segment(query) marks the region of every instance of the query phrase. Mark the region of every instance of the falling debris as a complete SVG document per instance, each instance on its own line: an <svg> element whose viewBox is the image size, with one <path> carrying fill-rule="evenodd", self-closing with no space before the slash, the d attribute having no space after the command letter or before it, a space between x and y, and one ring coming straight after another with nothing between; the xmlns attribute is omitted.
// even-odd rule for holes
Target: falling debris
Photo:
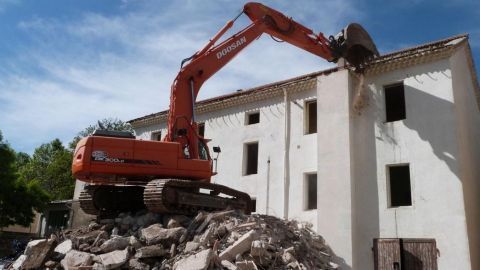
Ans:
<svg viewBox="0 0 480 270"><path fill-rule="evenodd" d="M220 269L254 270L259 269L339 269L333 261L332 252L321 237L311 230L311 226L294 221L286 221L271 216L255 215L246 215L238 211L231 210L219 212L199 212L196 217L159 215L143 212L134 215L122 214L114 219L99 219L88 226L73 230L65 230L47 239L31 241L22 255L8 269L118 269L177 269L181 270Z"/></svg>

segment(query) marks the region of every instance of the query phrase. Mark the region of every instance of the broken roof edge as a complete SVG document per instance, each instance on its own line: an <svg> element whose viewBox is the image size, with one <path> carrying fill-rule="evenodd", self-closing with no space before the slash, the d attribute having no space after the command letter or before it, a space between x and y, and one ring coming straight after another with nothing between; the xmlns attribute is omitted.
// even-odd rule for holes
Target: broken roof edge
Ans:
<svg viewBox="0 0 480 270"><path fill-rule="evenodd" d="M469 48L468 41L468 34L459 34L451 37L395 51L381 55L368 64L364 72L368 75L372 75L391 71L413 65L420 64L448 57L452 55L455 49L466 43ZM219 108L219 103L236 100L237 102L243 97L255 95L265 98L269 92L275 89L282 89L299 84L303 84L322 75L326 75L350 68L347 66L338 66L323 70L267 84L215 97L196 102L196 112L204 112L213 110ZM133 127L139 127L158 123L166 119L169 110L165 110L160 112L133 119L128 121ZM472 65L472 79L474 82L474 88L480 91L471 53L471 49L467 55ZM260 95L263 91L266 95ZM229 105L235 105L232 101ZM293 89L298 89L298 87L293 87ZM480 105L480 98L478 100ZM207 106L212 108L208 109Z"/></svg>

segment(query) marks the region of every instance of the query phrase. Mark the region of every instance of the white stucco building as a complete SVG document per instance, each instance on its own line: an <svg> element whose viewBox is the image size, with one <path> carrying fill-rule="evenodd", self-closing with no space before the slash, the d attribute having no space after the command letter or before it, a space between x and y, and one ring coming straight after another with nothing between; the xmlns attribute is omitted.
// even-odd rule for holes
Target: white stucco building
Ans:
<svg viewBox="0 0 480 270"><path fill-rule="evenodd" d="M480 166L480 145L476 140L480 135L480 93L467 36L459 36L381 56L365 70L365 82L343 66L198 102L196 109L196 121L204 124L204 136L212 140L208 146L221 146L222 151L218 159L218 173L212 181L247 192L256 199L257 213L311 222L335 252L343 269L398 269L444 269L480 269ZM166 111L131 120L138 139L155 140L166 135ZM365 105L358 110L352 109L363 101Z"/></svg>

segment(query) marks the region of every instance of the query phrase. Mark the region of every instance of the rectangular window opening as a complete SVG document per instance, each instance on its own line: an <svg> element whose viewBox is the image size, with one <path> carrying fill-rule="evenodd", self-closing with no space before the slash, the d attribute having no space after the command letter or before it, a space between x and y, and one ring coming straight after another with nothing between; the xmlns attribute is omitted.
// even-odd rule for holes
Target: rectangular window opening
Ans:
<svg viewBox="0 0 480 270"><path fill-rule="evenodd" d="M317 101L315 100L316 101L311 101L305 102L305 134L312 134L317 132Z"/></svg>
<svg viewBox="0 0 480 270"><path fill-rule="evenodd" d="M245 155L244 160L244 175L246 175L257 174L258 170L258 142L254 142L256 143L249 143L245 144L244 151Z"/></svg>
<svg viewBox="0 0 480 270"><path fill-rule="evenodd" d="M260 112L255 112L251 113L248 113L246 116L246 125L250 125L259 123L260 121Z"/></svg>
<svg viewBox="0 0 480 270"><path fill-rule="evenodd" d="M204 137L205 131L205 123L199 123L198 126L198 134L202 137Z"/></svg>
<svg viewBox="0 0 480 270"><path fill-rule="evenodd" d="M305 179L305 210L310 210L317 209L317 174L315 173L313 174L306 174Z"/></svg>
<svg viewBox="0 0 480 270"><path fill-rule="evenodd" d="M403 81L402 83L386 86L384 87L385 99L386 118L386 122L392 122L401 120L406 119L405 95L404 86Z"/></svg>
<svg viewBox="0 0 480 270"><path fill-rule="evenodd" d="M404 165L396 165L388 166L388 174L390 202L390 207L411 206L412 204L411 186L410 179L410 174L409 165L408 164Z"/></svg>
<svg viewBox="0 0 480 270"><path fill-rule="evenodd" d="M157 131L159 132L152 132L151 136L151 140L157 141L161 141L162 140L161 135L162 135L161 131Z"/></svg>

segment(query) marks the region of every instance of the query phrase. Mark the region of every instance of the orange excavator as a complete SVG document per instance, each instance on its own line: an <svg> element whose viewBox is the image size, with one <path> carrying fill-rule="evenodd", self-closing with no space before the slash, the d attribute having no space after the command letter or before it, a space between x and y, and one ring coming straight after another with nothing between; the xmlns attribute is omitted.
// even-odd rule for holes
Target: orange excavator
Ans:
<svg viewBox="0 0 480 270"><path fill-rule="evenodd" d="M190 57L182 61L181 69L172 84L167 134L162 141L137 140L131 133L103 130L97 130L91 135L80 140L75 149L72 167L73 176L88 184L80 196L80 207L88 214L99 215L146 208L151 211L161 213L194 214L199 210L217 210L229 208L240 209L248 213L256 209L248 194L225 186L211 183L213 173L213 164L207 144L208 140L199 135L194 112L196 98L203 83L223 67L239 53L264 33L270 35L273 39L289 43L332 62L336 62L342 57L353 69L361 70L366 62L379 54L368 33L359 24L350 24L335 36L325 37L322 33L318 34L279 12L262 4L252 2L245 5L242 12L229 22L200 50ZM243 13L251 19L252 23L226 40L217 44L219 40Z"/></svg>

